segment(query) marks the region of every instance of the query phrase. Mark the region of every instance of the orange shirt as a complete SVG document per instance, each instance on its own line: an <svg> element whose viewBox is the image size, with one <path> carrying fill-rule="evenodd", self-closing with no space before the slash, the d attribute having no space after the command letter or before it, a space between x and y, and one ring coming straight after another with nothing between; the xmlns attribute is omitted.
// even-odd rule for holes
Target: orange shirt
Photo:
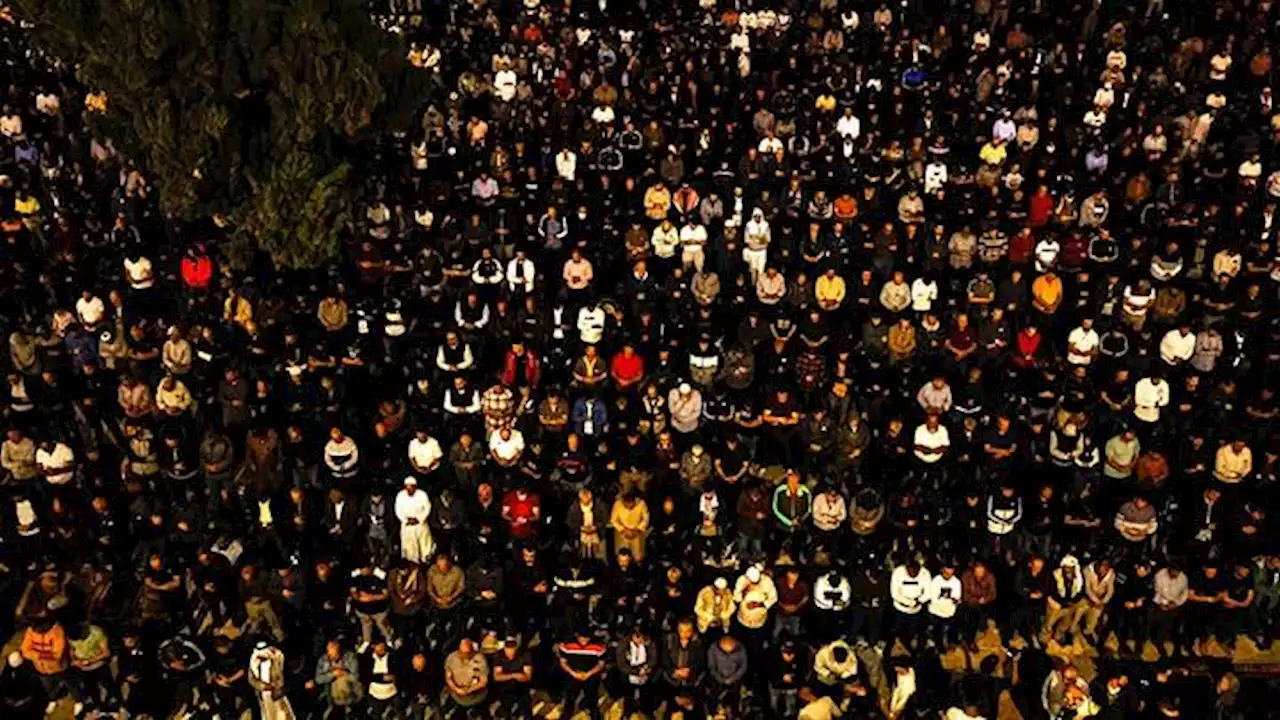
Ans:
<svg viewBox="0 0 1280 720"><path fill-rule="evenodd" d="M33 667L42 675L51 675L60 673L67 668L67 643L64 629L59 624L55 624L43 633L30 626L25 630L21 645L21 655L32 663Z"/></svg>
<svg viewBox="0 0 1280 720"><path fill-rule="evenodd" d="M1063 298L1063 282L1055 275L1041 275L1033 282L1032 291L1036 306L1043 311L1051 313L1056 311Z"/></svg>

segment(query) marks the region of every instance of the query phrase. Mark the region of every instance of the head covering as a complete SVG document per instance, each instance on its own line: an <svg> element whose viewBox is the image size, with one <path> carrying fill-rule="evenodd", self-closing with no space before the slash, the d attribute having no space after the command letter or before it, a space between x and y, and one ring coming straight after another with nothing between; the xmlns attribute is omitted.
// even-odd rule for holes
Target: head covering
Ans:
<svg viewBox="0 0 1280 720"><path fill-rule="evenodd" d="M724 590L728 588L728 584L726 579L722 577L719 577L714 580L713 584L716 589L720 590Z"/></svg>
<svg viewBox="0 0 1280 720"><path fill-rule="evenodd" d="M406 486L412 486L417 487L418 483L417 479L414 476L410 475L405 477L403 484Z"/></svg>

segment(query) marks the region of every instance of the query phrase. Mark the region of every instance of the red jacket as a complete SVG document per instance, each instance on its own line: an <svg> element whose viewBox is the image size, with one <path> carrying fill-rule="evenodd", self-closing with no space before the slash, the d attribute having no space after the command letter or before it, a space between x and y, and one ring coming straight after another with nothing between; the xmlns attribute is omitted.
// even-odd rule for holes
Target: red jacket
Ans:
<svg viewBox="0 0 1280 720"><path fill-rule="evenodd" d="M540 362L536 354L531 350L526 348L523 354L525 373L525 379L529 387L537 387L540 376ZM512 350L508 349L504 357L503 383L507 385L514 385L517 378L517 367L518 358Z"/></svg>
<svg viewBox="0 0 1280 720"><path fill-rule="evenodd" d="M204 289L208 287L213 273L213 261L207 256L201 255L196 257L188 256L184 257L181 262L181 275L185 284L192 289Z"/></svg>

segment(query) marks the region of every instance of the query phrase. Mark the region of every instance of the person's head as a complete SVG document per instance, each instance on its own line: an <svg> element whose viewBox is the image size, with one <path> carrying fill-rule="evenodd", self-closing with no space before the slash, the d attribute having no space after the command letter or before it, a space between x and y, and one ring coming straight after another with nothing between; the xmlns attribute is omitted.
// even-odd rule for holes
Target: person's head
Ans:
<svg viewBox="0 0 1280 720"><path fill-rule="evenodd" d="M473 641L469 638L464 637L459 642L457 651L460 656L468 659L475 654L475 646Z"/></svg>

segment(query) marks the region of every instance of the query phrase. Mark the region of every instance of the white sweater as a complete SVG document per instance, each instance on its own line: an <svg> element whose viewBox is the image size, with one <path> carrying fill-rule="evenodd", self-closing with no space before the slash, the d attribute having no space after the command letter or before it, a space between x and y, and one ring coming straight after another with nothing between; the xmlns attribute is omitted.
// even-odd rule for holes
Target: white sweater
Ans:
<svg viewBox="0 0 1280 720"><path fill-rule="evenodd" d="M906 614L918 614L928 602L932 579L931 573L927 569L921 568L914 578L909 576L905 565L895 568L891 576L890 587L890 594L895 609Z"/></svg>
<svg viewBox="0 0 1280 720"><path fill-rule="evenodd" d="M931 615L942 618L952 618L956 613L957 605L961 598L962 588L960 578L954 575L949 579L941 575L933 577L930 584L928 610Z"/></svg>
<svg viewBox="0 0 1280 720"><path fill-rule="evenodd" d="M1146 422L1155 422L1159 420L1161 408L1168 405L1170 401L1169 383L1163 381L1156 383L1150 378L1143 378L1136 384L1134 394L1134 413L1137 418Z"/></svg>
<svg viewBox="0 0 1280 720"><path fill-rule="evenodd" d="M837 494L833 499L826 493L821 493L814 497L812 511L813 523L816 528L825 531L833 531L842 526L847 517L847 508L845 499Z"/></svg>

